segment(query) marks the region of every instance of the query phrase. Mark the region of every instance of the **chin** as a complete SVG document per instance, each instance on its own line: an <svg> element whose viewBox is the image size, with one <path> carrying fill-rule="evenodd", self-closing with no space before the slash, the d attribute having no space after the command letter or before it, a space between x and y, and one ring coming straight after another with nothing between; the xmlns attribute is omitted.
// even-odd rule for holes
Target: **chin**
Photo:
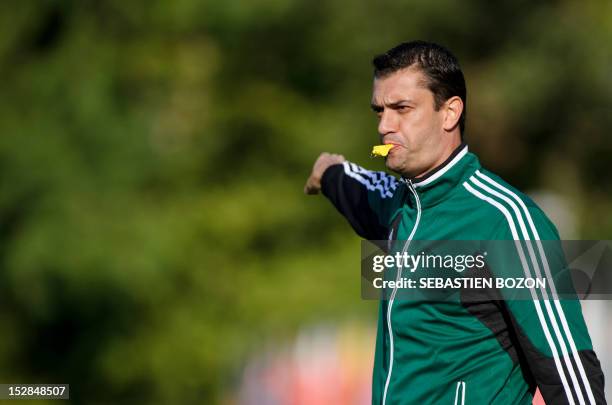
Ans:
<svg viewBox="0 0 612 405"><path fill-rule="evenodd" d="M387 159L386 163L386 167L390 170L399 173L401 170L401 166L389 159Z"/></svg>

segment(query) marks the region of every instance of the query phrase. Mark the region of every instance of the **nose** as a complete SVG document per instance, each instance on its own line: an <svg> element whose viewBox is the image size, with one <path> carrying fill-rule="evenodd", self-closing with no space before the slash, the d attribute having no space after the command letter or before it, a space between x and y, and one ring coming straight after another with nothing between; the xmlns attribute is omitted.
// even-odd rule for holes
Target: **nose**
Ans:
<svg viewBox="0 0 612 405"><path fill-rule="evenodd" d="M381 136L394 132L396 132L397 128L397 121L394 115L392 110L384 109L380 117L378 127L378 131Z"/></svg>

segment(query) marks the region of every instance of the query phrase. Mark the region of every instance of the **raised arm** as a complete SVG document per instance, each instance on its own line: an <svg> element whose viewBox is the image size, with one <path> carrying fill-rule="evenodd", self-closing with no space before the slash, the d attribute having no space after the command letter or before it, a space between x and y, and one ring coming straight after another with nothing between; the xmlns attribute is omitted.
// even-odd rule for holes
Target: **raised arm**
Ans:
<svg viewBox="0 0 612 405"><path fill-rule="evenodd" d="M353 228L361 237L371 240L387 240L390 218L393 211L395 191L399 189L399 184L396 178L383 172L370 171L348 161L341 155L322 153L315 163L311 174L304 188L305 194L317 194L320 190L347 220Z"/></svg>

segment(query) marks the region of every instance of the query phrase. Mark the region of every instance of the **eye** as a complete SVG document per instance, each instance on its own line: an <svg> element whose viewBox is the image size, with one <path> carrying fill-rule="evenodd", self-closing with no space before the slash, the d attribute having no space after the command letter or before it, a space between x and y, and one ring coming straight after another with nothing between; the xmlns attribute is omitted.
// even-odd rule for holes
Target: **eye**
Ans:
<svg viewBox="0 0 612 405"><path fill-rule="evenodd" d="M397 109L398 112L403 113L407 112L411 109L410 108L409 106L405 106L401 105L403 106L398 106Z"/></svg>

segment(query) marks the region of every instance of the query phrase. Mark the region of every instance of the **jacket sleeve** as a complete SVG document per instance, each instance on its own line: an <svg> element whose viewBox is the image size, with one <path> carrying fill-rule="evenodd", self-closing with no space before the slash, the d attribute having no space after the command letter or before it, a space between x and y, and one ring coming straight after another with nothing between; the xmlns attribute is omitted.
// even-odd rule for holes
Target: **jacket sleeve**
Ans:
<svg viewBox="0 0 612 405"><path fill-rule="evenodd" d="M383 240L387 238L394 194L399 188L399 184L396 178L385 173L367 170L351 162L346 162L330 166L324 173L321 182L322 192L348 221L358 235L369 240Z"/></svg>
<svg viewBox="0 0 612 405"><path fill-rule="evenodd" d="M506 239L506 243L496 251L496 257L492 259L491 267L496 277L536 278L545 279L545 288L528 289L518 295L517 290L502 290L509 322L518 343L521 356L524 362L521 366L528 379L535 382L547 404L605 404L604 389L604 379L600 364L594 351L582 313L580 301L567 289L569 273L557 230L540 209L532 204L527 210L515 212L513 225L510 221L499 226L495 239Z"/></svg>

